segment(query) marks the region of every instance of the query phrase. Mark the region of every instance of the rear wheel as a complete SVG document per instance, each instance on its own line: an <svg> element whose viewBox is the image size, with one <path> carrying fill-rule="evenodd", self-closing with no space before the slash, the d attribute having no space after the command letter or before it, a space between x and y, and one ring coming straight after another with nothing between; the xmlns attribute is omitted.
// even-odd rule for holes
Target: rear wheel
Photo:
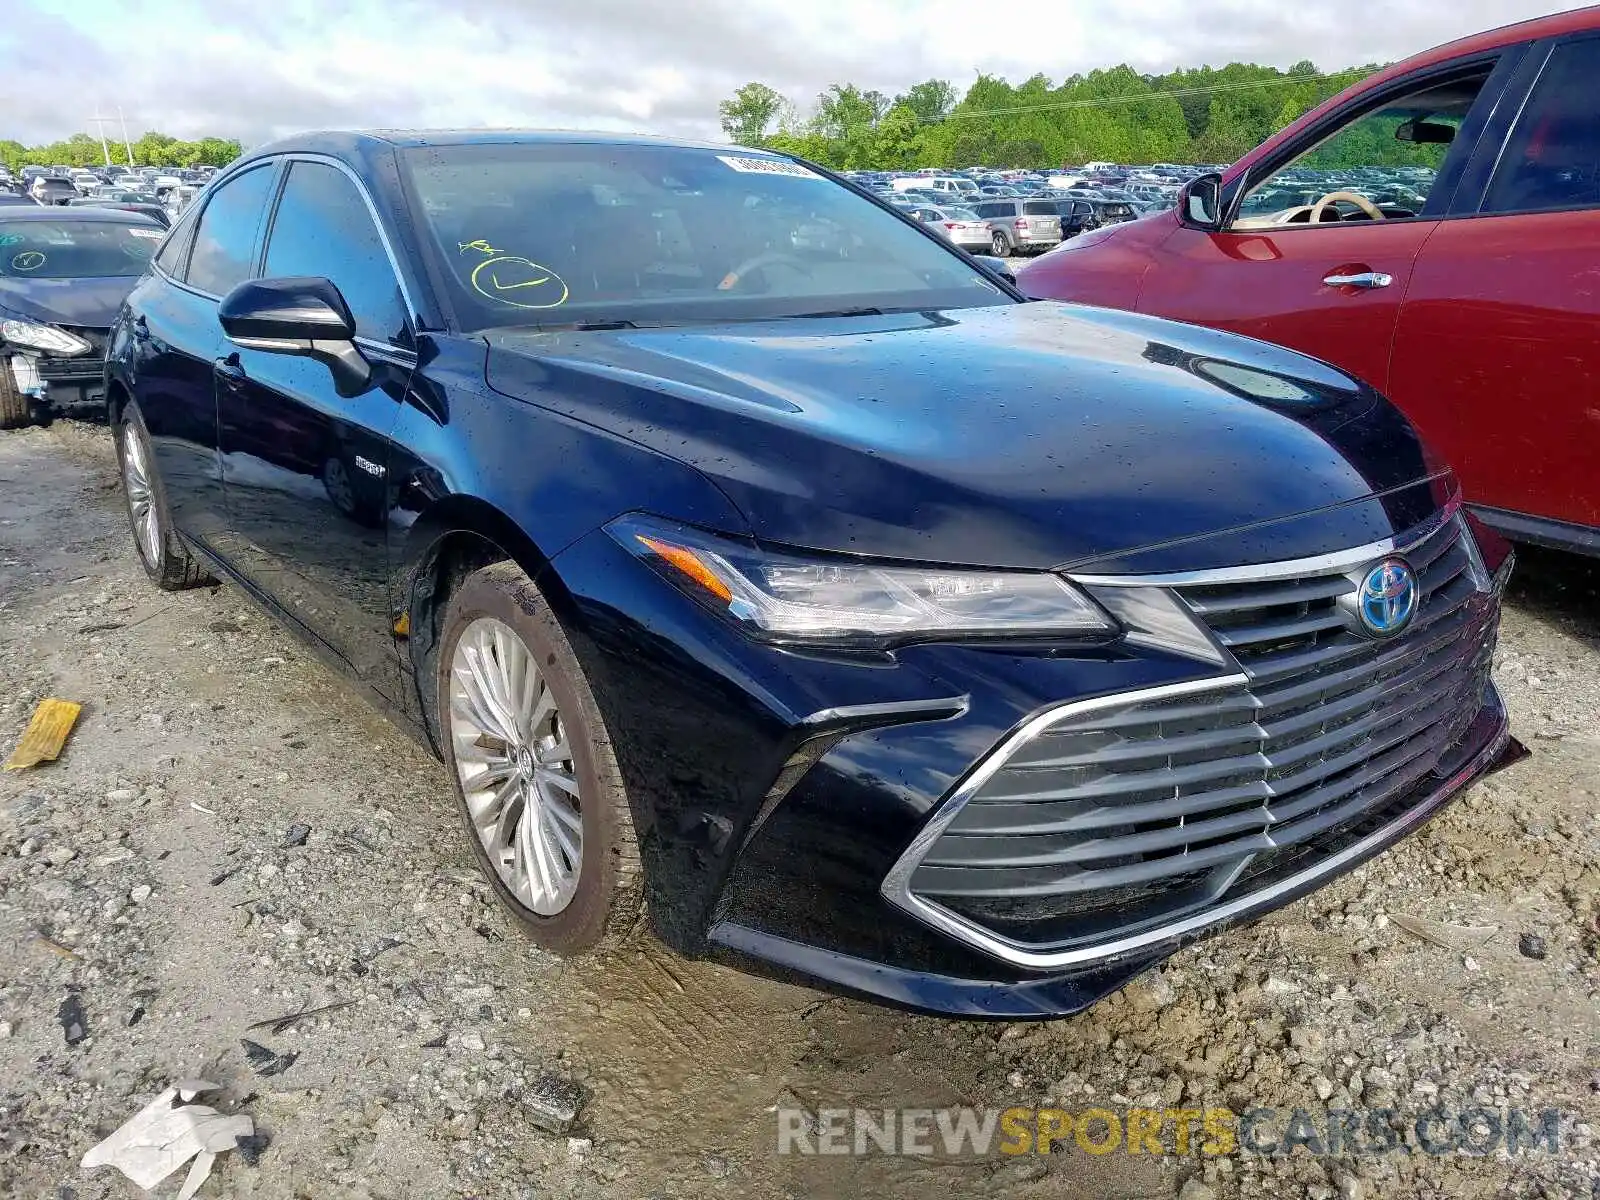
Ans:
<svg viewBox="0 0 1600 1200"><path fill-rule="evenodd" d="M441 738L471 848L504 906L533 941L557 954L572 955L620 942L633 929L642 910L642 873L630 808L611 742L593 695L565 635L536 586L516 564L503 561L468 575L449 602L437 659L436 685Z"/></svg>
<svg viewBox="0 0 1600 1200"><path fill-rule="evenodd" d="M12 375L9 360L0 356L0 429L16 428L28 424L31 419L31 408L29 398L18 390Z"/></svg>
<svg viewBox="0 0 1600 1200"><path fill-rule="evenodd" d="M992 234L991 245L991 252L994 256L1003 258L1009 256L1011 248L1010 241L1004 233L997 231Z"/></svg>
<svg viewBox="0 0 1600 1200"><path fill-rule="evenodd" d="M141 563L153 582L164 590L181 590L217 583L173 530L163 485L156 470L149 435L137 403L129 403L122 412L116 430L116 447L132 531Z"/></svg>

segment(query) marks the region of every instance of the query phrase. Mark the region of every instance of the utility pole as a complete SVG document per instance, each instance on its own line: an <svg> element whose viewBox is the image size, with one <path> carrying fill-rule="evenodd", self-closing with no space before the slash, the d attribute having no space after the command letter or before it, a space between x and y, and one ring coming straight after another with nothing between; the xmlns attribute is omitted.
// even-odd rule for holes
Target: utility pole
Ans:
<svg viewBox="0 0 1600 1200"><path fill-rule="evenodd" d="M130 142L129 142L126 122L122 107L118 105L118 116L122 131L124 144L127 155L127 164L131 171L134 167L134 161Z"/></svg>
<svg viewBox="0 0 1600 1200"><path fill-rule="evenodd" d="M92 121L96 127L101 141L105 164L107 167L111 166L111 159L108 143L105 134L104 126L108 119L100 116L98 104L96 114Z"/></svg>

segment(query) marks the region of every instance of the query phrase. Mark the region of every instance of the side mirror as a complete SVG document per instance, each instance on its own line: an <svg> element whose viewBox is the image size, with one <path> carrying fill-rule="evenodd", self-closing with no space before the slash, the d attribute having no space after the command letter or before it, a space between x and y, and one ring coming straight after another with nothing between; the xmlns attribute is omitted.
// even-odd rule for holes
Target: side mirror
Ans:
<svg viewBox="0 0 1600 1200"><path fill-rule="evenodd" d="M372 368L354 344L355 322L341 294L332 282L322 277L291 277L247 281L236 286L221 302L218 313L221 326L231 341L244 348L316 359L329 367L339 394L350 398L367 389L372 379Z"/></svg>
<svg viewBox="0 0 1600 1200"><path fill-rule="evenodd" d="M1184 223L1192 227L1209 230L1219 230L1222 222L1221 205L1222 176L1212 173L1199 176L1185 183L1179 193L1178 210Z"/></svg>
<svg viewBox="0 0 1600 1200"><path fill-rule="evenodd" d="M1014 286L1017 282L1014 273L1003 259L987 255L972 255L974 259L992 273L1000 277Z"/></svg>

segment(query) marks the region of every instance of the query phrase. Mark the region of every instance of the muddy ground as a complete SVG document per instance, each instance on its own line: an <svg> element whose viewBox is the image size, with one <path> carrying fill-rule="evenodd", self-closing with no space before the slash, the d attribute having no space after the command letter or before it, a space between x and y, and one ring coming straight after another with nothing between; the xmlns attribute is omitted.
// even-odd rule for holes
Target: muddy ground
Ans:
<svg viewBox="0 0 1600 1200"><path fill-rule="evenodd" d="M223 1085L221 1108L249 1113L271 1142L254 1163L225 1154L202 1196L331 1197L1207 1196L1593 1196L1600 1170L1591 1124L1600 1112L1597 897L1600 893L1600 569L1559 555L1524 552L1506 618L1497 673L1533 759L1482 784L1420 835L1308 900L1178 955L1162 970L1077 1018L1025 1026L920 1018L679 959L647 938L609 961L564 964L533 949L496 912L463 842L442 769L228 586L168 596L147 585L128 538L106 430L68 424L0 435L0 745L8 749L42 696L81 700L85 711L60 762L0 777L0 1196L127 1198L141 1193L111 1168L80 1172L81 1155L173 1079L199 1074ZM1395 1109L1405 1115L1472 1105L1562 1110L1558 1152L1421 1154L1414 1129L1388 1154L1331 1155L1063 1153L1010 1159L778 1156L774 1109L1045 1105ZM547 1073L582 1084L587 1096L576 1130L551 1136L528 1120L528 1094ZM278 1074L257 1075L240 1045L245 1036L294 1061ZM75 994L88 1037L67 1046L57 1010ZM333 1003L345 1005L277 1033L256 1022ZM1404 930L1406 916L1449 923L1443 946ZM304 845L284 845L294 824L310 826Z"/></svg>

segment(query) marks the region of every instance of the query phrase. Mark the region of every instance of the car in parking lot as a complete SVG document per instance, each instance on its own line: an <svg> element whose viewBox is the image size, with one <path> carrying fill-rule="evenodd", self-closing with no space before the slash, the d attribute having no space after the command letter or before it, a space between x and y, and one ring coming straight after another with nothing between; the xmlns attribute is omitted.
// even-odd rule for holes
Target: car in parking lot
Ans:
<svg viewBox="0 0 1600 1200"><path fill-rule="evenodd" d="M1277 342L1335 363L1389 394L1463 480L1466 497L1483 519L1516 539L1600 555L1600 421L1592 396L1600 358L1600 122L1591 82L1600 71L1600 9L1586 8L1499 29L1436 48L1371 76L1293 123L1223 173L1190 182L1175 212L1083 237L1018 274L1029 294L1123 308L1205 324Z"/></svg>
<svg viewBox="0 0 1600 1200"><path fill-rule="evenodd" d="M33 177L28 190L29 196L39 205L65 205L79 195L78 189L68 177L56 175L40 174Z"/></svg>
<svg viewBox="0 0 1600 1200"><path fill-rule="evenodd" d="M1461 512L1455 484L1380 395L1336 370L1282 348L1143 316L1032 302L922 224L779 153L632 137L503 132L304 135L257 148L230 166L179 220L112 328L107 401L138 555L161 588L231 578L434 747L446 761L466 836L499 901L540 946L568 955L618 943L642 914L671 947L936 1012L1030 1017L1081 1009L1193 937L1274 908L1376 853L1423 821L1510 750L1506 716L1489 674L1510 548ZM341 497L325 475L332 461L362 490Z"/></svg>
<svg viewBox="0 0 1600 1200"><path fill-rule="evenodd" d="M992 235L988 224L970 209L959 207L944 208L928 205L924 205L907 210L916 218L956 245L972 253L987 254L992 247Z"/></svg>
<svg viewBox="0 0 1600 1200"><path fill-rule="evenodd" d="M1003 257L1016 253L1042 252L1058 245L1062 238L1061 222L1056 204L1047 200L985 198L970 205L973 212L984 221L989 230L992 255Z"/></svg>
<svg viewBox="0 0 1600 1200"><path fill-rule="evenodd" d="M140 215L104 209L34 206L0 209L0 428L8 428L38 417L65 411L103 411L104 394L103 361L107 330L163 235L163 227Z"/></svg>

